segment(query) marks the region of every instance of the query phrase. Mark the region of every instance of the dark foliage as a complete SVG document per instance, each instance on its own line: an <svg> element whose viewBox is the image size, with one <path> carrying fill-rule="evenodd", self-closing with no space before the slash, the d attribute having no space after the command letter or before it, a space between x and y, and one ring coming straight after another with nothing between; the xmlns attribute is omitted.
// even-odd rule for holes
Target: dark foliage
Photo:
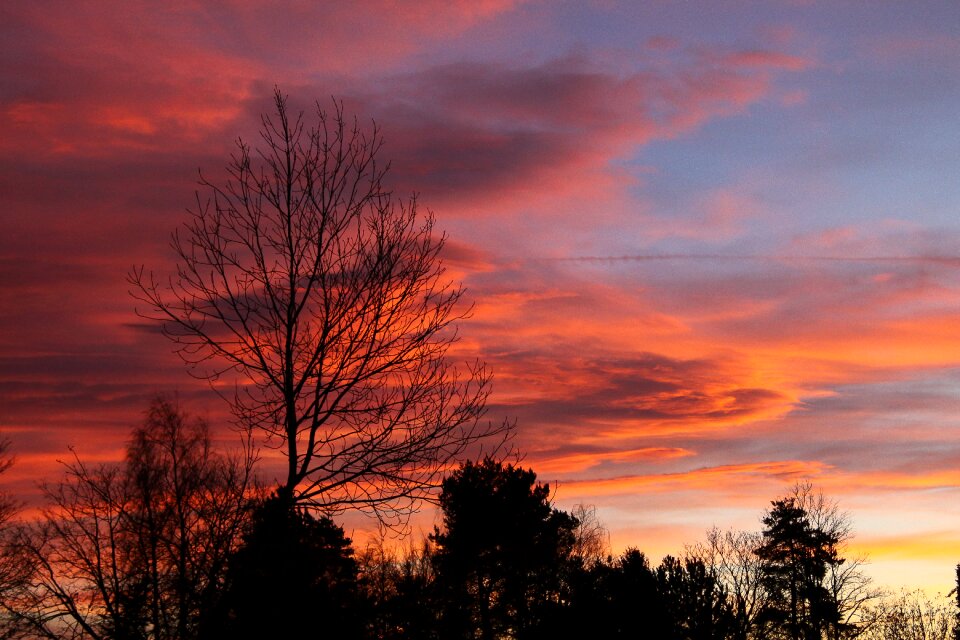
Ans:
<svg viewBox="0 0 960 640"><path fill-rule="evenodd" d="M840 616L865 596L837 581L841 543L849 533L848 520L803 487L771 505L762 535L722 535L715 529L706 544L690 548L682 558L667 556L656 568L634 547L617 557L598 558L597 529L552 506L549 486L539 483L533 471L491 460L463 464L442 483L443 526L421 544L397 550L380 538L356 558L349 539L333 521L304 510L286 491L252 503L237 486L239 467L210 452L203 424L188 420L170 404L155 404L145 427L135 430L125 465L88 469L78 461L69 467L67 479L50 491L52 505L43 524L6 536L0 561L1 638L185 639L340 638L363 640L530 640L593 637L614 640L836 640L858 638L956 638L957 609L910 598L874 605L855 624ZM15 506L9 501L0 504L0 526Z"/></svg>
<svg viewBox="0 0 960 640"><path fill-rule="evenodd" d="M956 567L956 585L954 591L954 596L956 600L956 610L955 614L953 635L955 640L960 640L960 563Z"/></svg>
<svg viewBox="0 0 960 640"><path fill-rule="evenodd" d="M838 556L836 548L839 541L835 535L811 524L807 511L792 497L772 502L772 508L762 521L766 528L763 532L763 542L756 552L765 567L765 577L769 598L763 614L763 622L774 627L785 629L790 640L820 640L825 632L840 623L837 602L823 584L830 566L844 562Z"/></svg>
<svg viewBox="0 0 960 640"><path fill-rule="evenodd" d="M444 480L440 501L443 514L443 530L437 530L432 537L437 546L434 562L438 590L441 600L441 635L446 638L536 638L543 624L556 614L564 601L565 577L574 545L575 518L551 507L549 486L537 483L535 472L510 465L506 465L488 458L479 463L466 463Z"/></svg>
<svg viewBox="0 0 960 640"><path fill-rule="evenodd" d="M682 560L667 555L656 572L658 598L667 613L669 629L663 637L675 640L709 640L729 637L734 627L733 610L725 589L718 582L712 571L699 559L689 558Z"/></svg>
<svg viewBox="0 0 960 640"><path fill-rule="evenodd" d="M593 636L592 630L596 629L596 637L613 638L665 638L670 623L659 599L656 576L645 554L631 547L614 561L596 564L582 574L573 600L568 622L578 633Z"/></svg>
<svg viewBox="0 0 960 640"><path fill-rule="evenodd" d="M357 638L361 636L361 623L358 614L357 566L350 543L341 528L325 517L315 517L295 506L289 498L274 495L256 508L249 531L243 538L243 544L230 560L227 585L219 619L208 635L244 639L283 638Z"/></svg>
<svg viewBox="0 0 960 640"><path fill-rule="evenodd" d="M409 546L401 551L390 550L381 538L360 554L362 600L368 637L383 640L413 639L428 640L439 638L438 595L433 577L433 547L429 540L424 539L419 546Z"/></svg>

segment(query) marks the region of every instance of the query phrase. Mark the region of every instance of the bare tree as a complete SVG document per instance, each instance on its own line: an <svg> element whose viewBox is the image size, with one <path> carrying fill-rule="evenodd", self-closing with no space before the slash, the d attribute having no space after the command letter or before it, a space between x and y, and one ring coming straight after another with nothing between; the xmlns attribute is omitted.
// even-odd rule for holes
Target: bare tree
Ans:
<svg viewBox="0 0 960 640"><path fill-rule="evenodd" d="M383 185L387 166L377 160L384 141L376 124L366 131L346 118L339 102L331 114L317 106L315 125L289 113L286 98L276 90L274 115L262 117L261 145L254 149L240 140L223 186L202 178L192 219L172 238L178 261L176 276L163 281L141 267L129 274L134 296L149 307L140 313L159 321L194 374L215 381L227 374L236 376L236 391L229 400L239 421L265 434L267 443L284 450L288 469L280 488L299 502L333 513L350 507L375 514L383 520L404 516L435 489L450 463L483 438L506 435L510 427L479 422L490 390L490 375L481 363L469 364L464 373L450 363L449 350L457 338L455 323L467 314L461 303L463 288L447 279L440 255L445 237L435 234L433 214L419 214L417 200L397 201Z"/></svg>
<svg viewBox="0 0 960 640"><path fill-rule="evenodd" d="M884 599L872 607L867 614L872 618L872 623L866 631L858 637L864 640L950 640L953 632L953 617L952 604L949 599L940 595L932 597L919 591L901 593L894 597Z"/></svg>
<svg viewBox="0 0 960 640"><path fill-rule="evenodd" d="M756 553L763 538L759 533L732 530L722 531L715 527L708 531L706 541L687 548L686 557L701 561L713 575L726 592L733 617L732 640L745 640L756 637L764 637L763 631L757 628L760 615L766 605L767 595L764 585L764 565Z"/></svg>
<svg viewBox="0 0 960 640"><path fill-rule="evenodd" d="M387 640L403 638L435 638L437 633L438 605L438 593L434 586L433 558L435 551L433 544L427 536L417 541L409 538L405 546L391 546L382 531L358 555L361 588L369 608L367 624L371 637Z"/></svg>
<svg viewBox="0 0 960 640"><path fill-rule="evenodd" d="M609 532L597 516L597 511L595 505L576 504L571 513L577 524L574 530L574 543L572 556L578 560L582 566L588 568L603 561L610 556L610 539Z"/></svg>
<svg viewBox="0 0 960 640"><path fill-rule="evenodd" d="M854 536L850 514L840 510L838 503L825 496L821 490L816 490L810 482L801 482L794 486L790 495L805 512L812 527L827 534L831 538L837 540L835 547L841 562L829 565L822 585L836 604L839 624L827 630L831 640L858 636L857 629L869 623L869 605L881 597L882 591L873 586L872 581L864 572L863 568L867 561L865 557L848 555L849 543Z"/></svg>
<svg viewBox="0 0 960 640"><path fill-rule="evenodd" d="M134 431L124 464L89 467L78 459L68 464L64 480L44 488L49 504L39 522L21 528L14 545L17 556L32 575L7 594L4 605L14 618L30 629L29 637L60 638L125 638L184 639L197 637L204 613L212 610L220 593L229 554L238 546L251 501L257 494L251 475L253 460L249 453L233 458L212 452L206 424L190 418L169 400L157 399L151 406L144 425Z"/></svg>
<svg viewBox="0 0 960 640"><path fill-rule="evenodd" d="M0 494L0 639L20 638L29 629L11 607L16 595L30 580L33 574L31 565L24 562L16 544L17 532L16 517L21 505L10 493L3 490ZM10 452L11 442L6 438L0 437L0 474L4 473L13 465L14 459Z"/></svg>

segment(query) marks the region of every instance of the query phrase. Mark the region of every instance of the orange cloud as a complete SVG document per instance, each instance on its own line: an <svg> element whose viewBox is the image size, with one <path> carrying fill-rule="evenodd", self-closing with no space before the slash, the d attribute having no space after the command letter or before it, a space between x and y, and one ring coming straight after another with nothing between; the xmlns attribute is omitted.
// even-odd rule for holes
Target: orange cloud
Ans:
<svg viewBox="0 0 960 640"><path fill-rule="evenodd" d="M792 71L805 71L814 65L812 60L799 56L787 54L779 51L763 50L749 50L736 52L726 55L725 59L731 63L751 67L761 67L781 69Z"/></svg>
<svg viewBox="0 0 960 640"><path fill-rule="evenodd" d="M685 472L675 473L628 476L595 480L573 480L561 481L565 494L569 493L582 498L592 498L616 495L658 492L697 490L702 491L714 491L721 487L746 483L779 487L801 480L822 476L830 467L826 464L815 461L786 460L782 461L726 465L697 469Z"/></svg>
<svg viewBox="0 0 960 640"><path fill-rule="evenodd" d="M620 463L629 462L653 462L683 458L694 455L692 451L683 448L673 447L644 447L644 448L597 452L581 453L570 455L551 456L538 453L525 460L537 472L543 474L565 474L581 472L594 468L606 462Z"/></svg>
<svg viewBox="0 0 960 640"><path fill-rule="evenodd" d="M953 467L945 469L931 469L902 471L893 470L835 473L823 481L826 485L840 491L864 491L873 492L942 490L947 489L960 489L960 469Z"/></svg>

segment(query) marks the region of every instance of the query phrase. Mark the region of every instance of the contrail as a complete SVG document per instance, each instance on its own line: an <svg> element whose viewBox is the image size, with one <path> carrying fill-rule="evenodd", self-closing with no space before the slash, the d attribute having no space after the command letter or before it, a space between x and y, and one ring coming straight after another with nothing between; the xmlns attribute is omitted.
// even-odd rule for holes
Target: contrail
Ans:
<svg viewBox="0 0 960 640"><path fill-rule="evenodd" d="M960 256L939 255L921 256L888 256L884 255L874 256L788 255L744 254L640 254L638 255L603 256L577 256L554 259L561 262L643 262L688 260L699 261L779 261L858 263L929 263L950 266L960 266Z"/></svg>

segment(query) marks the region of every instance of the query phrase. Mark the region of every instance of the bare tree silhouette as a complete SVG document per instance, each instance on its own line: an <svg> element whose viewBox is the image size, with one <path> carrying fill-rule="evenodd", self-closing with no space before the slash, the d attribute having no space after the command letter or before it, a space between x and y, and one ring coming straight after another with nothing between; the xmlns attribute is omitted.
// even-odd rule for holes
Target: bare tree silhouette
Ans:
<svg viewBox="0 0 960 640"><path fill-rule="evenodd" d="M3 490L0 494L0 638L17 638L30 631L29 626L19 615L15 607L16 596L30 583L34 575L32 563L25 562L17 543L20 531L15 520L22 504L12 495ZM14 459L10 451L11 443L6 437L0 437L0 475L5 472L14 464Z"/></svg>
<svg viewBox="0 0 960 640"><path fill-rule="evenodd" d="M687 556L699 560L714 573L727 594L733 618L728 637L732 640L747 640L758 623L763 611L768 605L768 594L765 588L764 564L755 552L762 542L762 534L735 530L722 531L715 527L707 531L706 541L687 548Z"/></svg>
<svg viewBox="0 0 960 640"><path fill-rule="evenodd" d="M44 488L49 505L38 522L22 525L7 547L29 575L4 593L3 604L10 617L28 630L27 638L198 638L199 627L220 596L227 560L239 543L256 489L251 476L253 460L249 453L231 458L212 451L206 424L190 418L177 404L161 398L153 402L143 425L133 431L124 464L91 467L77 460L67 465L65 478Z"/></svg>
<svg viewBox="0 0 960 640"><path fill-rule="evenodd" d="M368 131L347 119L339 102L330 114L317 105L315 125L289 112L286 99L277 89L274 98L275 113L262 117L261 144L253 149L241 140L229 166L227 183L219 186L202 177L192 218L172 239L178 259L176 275L163 281L141 267L129 274L134 296L148 307L139 313L159 321L194 374L215 381L228 374L235 375L235 391L228 399L239 422L266 436L265 442L284 451L288 468L279 490L292 496L298 504L314 506L329 514L351 508L374 514L386 523L400 521L438 486L441 472L479 440L506 436L511 425L480 422L490 390L490 374L480 361L459 369L450 362L450 349L457 339L455 323L469 311L460 304L464 289L447 278L441 256L445 236L435 234L432 213L420 214L416 197L400 202L383 185L388 166L378 160L384 141L375 123Z"/></svg>
<svg viewBox="0 0 960 640"><path fill-rule="evenodd" d="M874 586L869 576L864 573L864 566L868 563L865 556L850 556L848 543L855 537L850 514L839 509L838 504L808 482L800 482L793 487L790 494L807 514L811 525L836 540L836 549L841 558L840 562L828 563L823 585L836 609L837 621L826 632L829 640L839 640L845 630L852 632L863 626L870 604L881 597L882 591Z"/></svg>

